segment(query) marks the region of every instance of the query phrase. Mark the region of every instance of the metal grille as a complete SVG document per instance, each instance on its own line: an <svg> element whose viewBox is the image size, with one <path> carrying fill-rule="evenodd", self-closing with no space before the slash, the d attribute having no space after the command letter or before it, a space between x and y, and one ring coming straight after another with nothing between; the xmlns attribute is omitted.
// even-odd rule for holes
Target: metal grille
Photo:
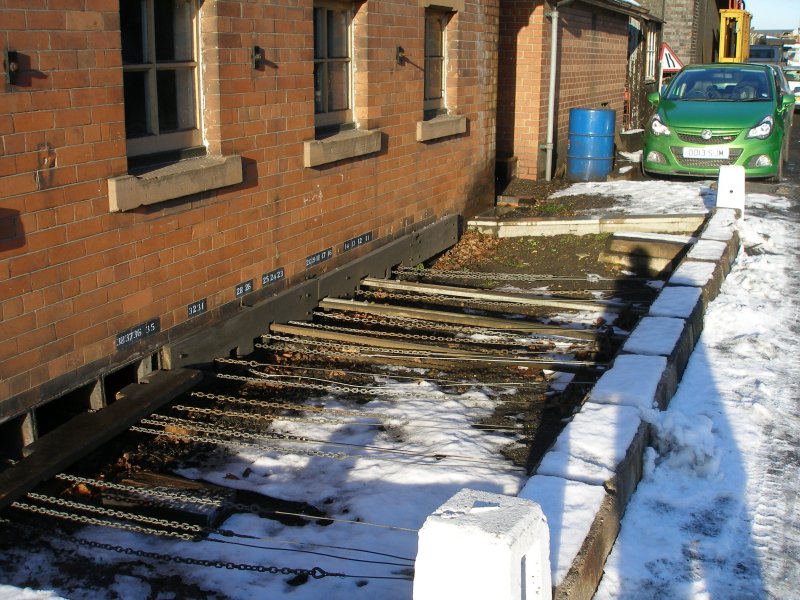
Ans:
<svg viewBox="0 0 800 600"><path fill-rule="evenodd" d="M676 146L671 146L670 148L675 159L682 166L703 168L704 167L717 167L735 164L742 153L742 148L730 148L729 159L709 159L687 158L683 157L682 152L682 147Z"/></svg>
<svg viewBox="0 0 800 600"><path fill-rule="evenodd" d="M734 141L738 136L739 132L715 132L710 139L707 140L702 138L700 134L695 132L678 132L677 134L680 140L684 142L701 145L719 145L728 144Z"/></svg>

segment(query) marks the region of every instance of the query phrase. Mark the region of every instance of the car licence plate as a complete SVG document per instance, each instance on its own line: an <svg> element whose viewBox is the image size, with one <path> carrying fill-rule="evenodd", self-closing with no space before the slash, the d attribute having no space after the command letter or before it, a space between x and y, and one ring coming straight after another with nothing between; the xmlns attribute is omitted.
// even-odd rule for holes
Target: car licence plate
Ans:
<svg viewBox="0 0 800 600"><path fill-rule="evenodd" d="M709 147L705 148L685 147L683 149L683 158L706 159L729 159L729 147Z"/></svg>

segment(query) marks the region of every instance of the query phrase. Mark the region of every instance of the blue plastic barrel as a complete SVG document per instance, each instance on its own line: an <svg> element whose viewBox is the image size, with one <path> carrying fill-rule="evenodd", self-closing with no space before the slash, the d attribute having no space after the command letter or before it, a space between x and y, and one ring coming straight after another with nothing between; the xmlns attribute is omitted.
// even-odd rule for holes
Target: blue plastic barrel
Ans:
<svg viewBox="0 0 800 600"><path fill-rule="evenodd" d="M603 180L613 169L614 147L615 111L610 109L571 108L570 112L567 160L567 177L574 181L582 181Z"/></svg>

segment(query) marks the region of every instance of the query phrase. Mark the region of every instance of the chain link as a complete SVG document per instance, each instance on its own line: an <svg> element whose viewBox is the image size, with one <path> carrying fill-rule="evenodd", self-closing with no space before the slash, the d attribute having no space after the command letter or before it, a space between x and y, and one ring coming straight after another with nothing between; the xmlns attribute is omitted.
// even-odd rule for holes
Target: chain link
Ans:
<svg viewBox="0 0 800 600"><path fill-rule="evenodd" d="M571 337L568 329L561 333L537 333L533 331L504 331L474 326L450 324L409 317L395 316L377 316L373 315L363 316L350 315L342 312L315 312L316 316L327 319L374 325L401 327L415 327L421 329L448 331L458 334L471 335L484 335L491 338L498 338L498 343L524 345L530 344L517 338L526 336L538 340L552 341L558 343L564 343L559 339L581 339Z"/></svg>
<svg viewBox="0 0 800 600"><path fill-rule="evenodd" d="M526 308L550 308L551 312L555 310L579 310L574 308L561 307L554 305L534 305L525 303L523 298L518 302L458 297L427 292L423 290L404 293L392 292L381 290L376 291L361 289L355 290L355 295L375 300L384 300L389 299L403 301L430 301L445 304L457 303L511 309L517 312ZM585 303L587 311L596 312L598 308L598 301L586 299L570 299L569 301L575 303ZM557 298L547 299L557 301Z"/></svg>
<svg viewBox="0 0 800 600"><path fill-rule="evenodd" d="M278 446L259 444L239 439L232 440L215 438L210 436L200 436L178 431L173 431L167 432L162 429L156 430L136 426L132 426L130 430L136 432L157 436L163 435L167 435L180 438L187 441L191 441L199 443L213 443L221 446L228 445L233 445L258 449L289 455L302 455L323 458L328 458L341 461L350 458L361 458L350 456L341 452L327 452L312 450L306 450L295 448L285 448ZM154 425L163 427L163 425L157 423Z"/></svg>
<svg viewBox="0 0 800 600"><path fill-rule="evenodd" d="M124 519L136 521L149 525L155 525L163 527L167 527L188 532L192 532L198 535L203 532L203 528L199 526L185 523L130 513L72 501L61 498L52 497L30 491L27 495L31 499L65 508L70 508L117 519Z"/></svg>
<svg viewBox="0 0 800 600"><path fill-rule="evenodd" d="M273 574L309 576L313 579L321 579L327 577L353 577L343 573L329 572L317 566L310 569L257 565L186 557L175 554L165 554L141 550L70 536L69 542L95 549L107 550L126 555L152 559L170 563ZM195 537L178 533L92 518L15 501L11 506L24 511L81 524L115 528L137 533L177 538L186 541L196 541ZM16 527L24 527L19 524L13 523Z"/></svg>
<svg viewBox="0 0 800 600"><path fill-rule="evenodd" d="M472 344L484 346L501 344L505 345L518 346L529 348L534 345L532 342L515 339L489 340L484 340L472 338L458 338L399 332L373 331L343 327L329 326L317 323L290 321L289 324L306 328L355 334L358 335L368 335L402 339L429 341L447 343L455 343Z"/></svg>

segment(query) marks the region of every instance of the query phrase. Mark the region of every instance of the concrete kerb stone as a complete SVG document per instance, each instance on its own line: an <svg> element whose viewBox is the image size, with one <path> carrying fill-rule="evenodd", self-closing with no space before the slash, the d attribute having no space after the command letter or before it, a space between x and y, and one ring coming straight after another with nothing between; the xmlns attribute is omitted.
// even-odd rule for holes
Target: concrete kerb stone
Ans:
<svg viewBox="0 0 800 600"><path fill-rule="evenodd" d="M620 351L625 354L662 356L667 358L667 363L664 374L665 388L655 401L661 410L666 409L666 404L675 391L693 350L695 339L691 324L685 319L672 317L646 316L639 321Z"/></svg>
<svg viewBox="0 0 800 600"><path fill-rule="evenodd" d="M492 210L470 219L467 224L468 228L497 238L563 234L582 235L621 232L677 233L694 234L703 224L708 215L704 213L698 213L667 215L632 215L605 217L584 216L566 219L557 217L534 217L515 219L505 218L502 211Z"/></svg>

